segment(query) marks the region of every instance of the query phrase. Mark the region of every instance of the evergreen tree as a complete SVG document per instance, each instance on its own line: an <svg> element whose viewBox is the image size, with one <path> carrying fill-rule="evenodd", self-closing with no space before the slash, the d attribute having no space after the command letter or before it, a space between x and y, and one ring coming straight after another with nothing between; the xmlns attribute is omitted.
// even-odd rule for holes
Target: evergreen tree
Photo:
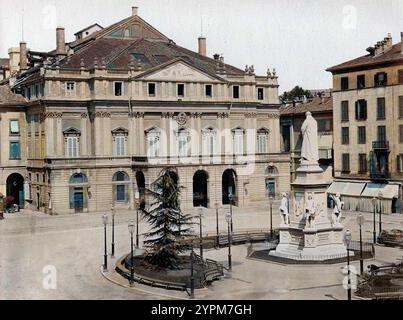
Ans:
<svg viewBox="0 0 403 320"><path fill-rule="evenodd" d="M280 97L281 102L284 103L292 101L296 99L301 98L305 95L307 99L312 98L312 95L310 91L308 90L306 90L299 86L295 86L293 89L287 92L284 92Z"/></svg>
<svg viewBox="0 0 403 320"><path fill-rule="evenodd" d="M151 249L145 258L151 264L161 268L174 269L179 269L179 255L189 249L189 245L184 243L183 239L191 236L192 232L190 226L194 223L190 222L193 218L189 215L182 214L179 201L180 190L174 178L175 170L171 168L166 168L161 171L159 176L148 191L155 200L151 205L148 211L143 209L143 215L152 227L151 231L145 234L147 240L144 242L145 246Z"/></svg>

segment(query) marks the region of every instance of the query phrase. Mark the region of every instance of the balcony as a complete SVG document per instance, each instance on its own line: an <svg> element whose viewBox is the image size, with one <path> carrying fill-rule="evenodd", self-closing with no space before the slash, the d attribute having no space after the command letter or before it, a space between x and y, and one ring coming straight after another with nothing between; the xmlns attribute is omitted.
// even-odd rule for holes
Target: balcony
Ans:
<svg viewBox="0 0 403 320"><path fill-rule="evenodd" d="M372 144L372 149L375 151L389 151L389 141L384 141L381 140L377 141L373 141Z"/></svg>
<svg viewBox="0 0 403 320"><path fill-rule="evenodd" d="M376 181L378 180L382 181L383 180L389 180L391 177L390 172L386 171L383 172L378 170L372 170L374 171L370 171L370 177L371 179Z"/></svg>

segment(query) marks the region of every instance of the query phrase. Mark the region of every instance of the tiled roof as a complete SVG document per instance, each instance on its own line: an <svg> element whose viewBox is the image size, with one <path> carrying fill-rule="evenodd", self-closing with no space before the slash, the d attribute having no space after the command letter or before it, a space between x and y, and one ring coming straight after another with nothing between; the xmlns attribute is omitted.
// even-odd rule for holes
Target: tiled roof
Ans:
<svg viewBox="0 0 403 320"><path fill-rule="evenodd" d="M0 58L0 68L3 67L9 67L9 59L7 58Z"/></svg>
<svg viewBox="0 0 403 320"><path fill-rule="evenodd" d="M24 97L18 94L13 93L8 85L1 85L0 88L0 106L15 105L20 105L25 103L26 101Z"/></svg>
<svg viewBox="0 0 403 320"><path fill-rule="evenodd" d="M333 97L327 97L323 98L323 103L322 98L316 97L313 100L306 103L300 103L295 105L291 104L280 106L280 115L282 116L293 115L297 115L304 114L309 111L313 113L325 112L329 112L333 110Z"/></svg>
<svg viewBox="0 0 403 320"><path fill-rule="evenodd" d="M400 62L403 64L403 54L401 51L401 43L394 44L390 49L381 54L374 56L370 54L351 60L335 66L329 68L326 70L333 73L336 72L351 69L357 69L365 67L370 67L378 65L383 65L391 63Z"/></svg>

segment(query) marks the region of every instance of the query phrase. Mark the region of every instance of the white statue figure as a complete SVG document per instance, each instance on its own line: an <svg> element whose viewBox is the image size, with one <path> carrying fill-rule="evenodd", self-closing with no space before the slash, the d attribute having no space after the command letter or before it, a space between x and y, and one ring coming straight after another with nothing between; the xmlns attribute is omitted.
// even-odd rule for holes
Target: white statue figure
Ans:
<svg viewBox="0 0 403 320"><path fill-rule="evenodd" d="M313 195L311 194L309 194L305 204L305 209L306 227L308 228L312 228L315 226L314 221L316 213L315 208L315 203L313 199Z"/></svg>
<svg viewBox="0 0 403 320"><path fill-rule="evenodd" d="M280 214L282 219L282 224L287 225L289 225L290 222L289 221L288 202L288 198L286 193L282 193L282 197L279 210L280 210Z"/></svg>
<svg viewBox="0 0 403 320"><path fill-rule="evenodd" d="M302 125L301 130L303 137L303 141L301 151L301 161L317 162L319 160L318 149L318 129L316 120L312 117L311 112L306 112L306 119Z"/></svg>
<svg viewBox="0 0 403 320"><path fill-rule="evenodd" d="M340 223L340 222L342 214L342 210L344 206L344 202L341 201L340 197L340 193L337 193L336 196L331 195L334 202L333 219L333 224Z"/></svg>

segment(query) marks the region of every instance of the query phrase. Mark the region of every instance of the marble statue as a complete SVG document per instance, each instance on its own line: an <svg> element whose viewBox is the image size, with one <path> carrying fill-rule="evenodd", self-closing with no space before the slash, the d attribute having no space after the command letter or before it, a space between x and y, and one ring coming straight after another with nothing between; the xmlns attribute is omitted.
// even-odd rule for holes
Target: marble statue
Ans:
<svg viewBox="0 0 403 320"><path fill-rule="evenodd" d="M334 224L339 224L341 219L343 206L344 206L344 201L343 203L340 199L340 193L337 193L334 197L332 194L332 198L334 202L333 219L332 219Z"/></svg>
<svg viewBox="0 0 403 320"><path fill-rule="evenodd" d="M288 198L286 193L282 193L282 197L279 210L280 210L280 214L282 219L282 223L285 225L289 225L289 221L288 202Z"/></svg>
<svg viewBox="0 0 403 320"><path fill-rule="evenodd" d="M316 162L319 160L318 147L318 129L316 120L312 116L311 112L306 112L306 119L302 125L301 132L303 137L303 141L301 151L301 161Z"/></svg>
<svg viewBox="0 0 403 320"><path fill-rule="evenodd" d="M313 199L313 194L309 194L305 204L305 209L306 227L309 228L313 228L314 226L314 221L316 213L315 203Z"/></svg>

